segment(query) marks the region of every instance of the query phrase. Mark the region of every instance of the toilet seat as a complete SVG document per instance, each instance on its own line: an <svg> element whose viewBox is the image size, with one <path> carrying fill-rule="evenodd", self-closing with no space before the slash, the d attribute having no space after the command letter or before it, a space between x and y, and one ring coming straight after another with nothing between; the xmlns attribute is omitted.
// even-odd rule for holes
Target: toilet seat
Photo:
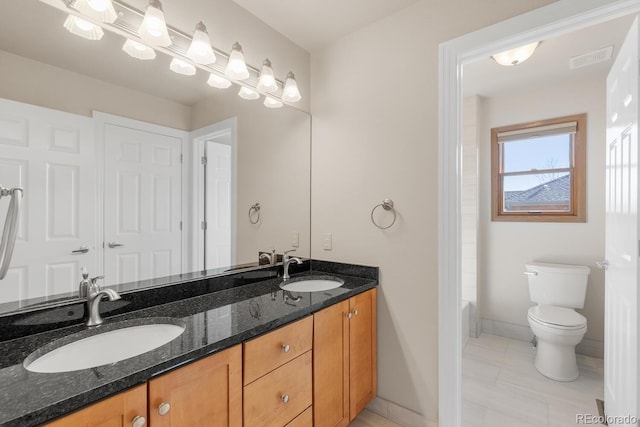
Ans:
<svg viewBox="0 0 640 427"><path fill-rule="evenodd" d="M554 329L569 330L579 330L585 328L587 324L586 318L580 314L569 308L545 305L539 305L528 308L528 319L534 322Z"/></svg>

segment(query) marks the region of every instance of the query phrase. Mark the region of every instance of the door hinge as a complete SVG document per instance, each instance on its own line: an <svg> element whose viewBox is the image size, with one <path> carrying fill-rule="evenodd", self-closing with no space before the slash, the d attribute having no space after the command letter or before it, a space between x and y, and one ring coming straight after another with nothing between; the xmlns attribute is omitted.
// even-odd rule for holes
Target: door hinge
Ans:
<svg viewBox="0 0 640 427"><path fill-rule="evenodd" d="M207 230L208 223L206 222L208 221L202 221L201 224L201 229L203 230Z"/></svg>
<svg viewBox="0 0 640 427"><path fill-rule="evenodd" d="M182 231L183 229L183 223L184 222L180 221L179 226L179 230Z"/></svg>
<svg viewBox="0 0 640 427"><path fill-rule="evenodd" d="M207 156L203 156L202 155L201 160L202 165L207 165L207 160L208 162Z"/></svg>
<svg viewBox="0 0 640 427"><path fill-rule="evenodd" d="M180 163L184 162L183 161L183 154L180 154Z"/></svg>

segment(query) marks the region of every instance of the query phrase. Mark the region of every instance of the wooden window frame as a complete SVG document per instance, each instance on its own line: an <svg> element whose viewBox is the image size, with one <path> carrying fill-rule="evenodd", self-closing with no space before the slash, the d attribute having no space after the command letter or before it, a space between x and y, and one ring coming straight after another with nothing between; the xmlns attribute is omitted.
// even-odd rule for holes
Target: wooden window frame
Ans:
<svg viewBox="0 0 640 427"><path fill-rule="evenodd" d="M580 114L545 120L493 128L491 130L492 215L492 221L531 222L586 222L586 143L587 121L586 114ZM571 209L567 212L503 212L503 204L504 200L502 167L503 163L503 153L498 140L498 135L505 132L529 129L544 126L562 124L576 121L576 131L574 135L572 148L573 162L568 169L571 177L570 189L571 195Z"/></svg>

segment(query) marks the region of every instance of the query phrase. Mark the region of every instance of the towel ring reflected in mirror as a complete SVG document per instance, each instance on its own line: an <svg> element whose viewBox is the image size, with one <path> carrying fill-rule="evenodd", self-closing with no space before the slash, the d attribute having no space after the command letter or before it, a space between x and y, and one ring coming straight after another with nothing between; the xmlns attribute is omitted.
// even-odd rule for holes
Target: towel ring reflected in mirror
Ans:
<svg viewBox="0 0 640 427"><path fill-rule="evenodd" d="M256 224L260 221L260 211L261 207L259 203L255 203L250 207L248 212L248 216L250 223L255 225Z"/></svg>
<svg viewBox="0 0 640 427"><path fill-rule="evenodd" d="M397 217L397 213L394 207L394 204L392 200L387 198L383 200L383 202L375 206L372 210L370 215L372 223L378 228L383 230L388 229L394 225L396 221ZM382 226L375 221L374 216L375 211L381 207L386 211L391 211L393 214L393 219L390 224L386 226Z"/></svg>

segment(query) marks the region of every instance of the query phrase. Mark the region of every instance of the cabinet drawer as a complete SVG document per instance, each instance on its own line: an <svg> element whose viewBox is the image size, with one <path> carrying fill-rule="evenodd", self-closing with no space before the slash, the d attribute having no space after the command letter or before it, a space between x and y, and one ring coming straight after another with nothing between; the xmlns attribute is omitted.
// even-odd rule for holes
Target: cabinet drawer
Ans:
<svg viewBox="0 0 640 427"><path fill-rule="evenodd" d="M312 405L312 356L310 351L244 387L244 425L248 427L258 426L263 427L280 427L285 425Z"/></svg>
<svg viewBox="0 0 640 427"><path fill-rule="evenodd" d="M313 416L312 407L310 407L285 426L288 427L313 427Z"/></svg>
<svg viewBox="0 0 640 427"><path fill-rule="evenodd" d="M244 343L244 386L308 351L312 348L313 319L311 316L283 327L253 340Z"/></svg>

